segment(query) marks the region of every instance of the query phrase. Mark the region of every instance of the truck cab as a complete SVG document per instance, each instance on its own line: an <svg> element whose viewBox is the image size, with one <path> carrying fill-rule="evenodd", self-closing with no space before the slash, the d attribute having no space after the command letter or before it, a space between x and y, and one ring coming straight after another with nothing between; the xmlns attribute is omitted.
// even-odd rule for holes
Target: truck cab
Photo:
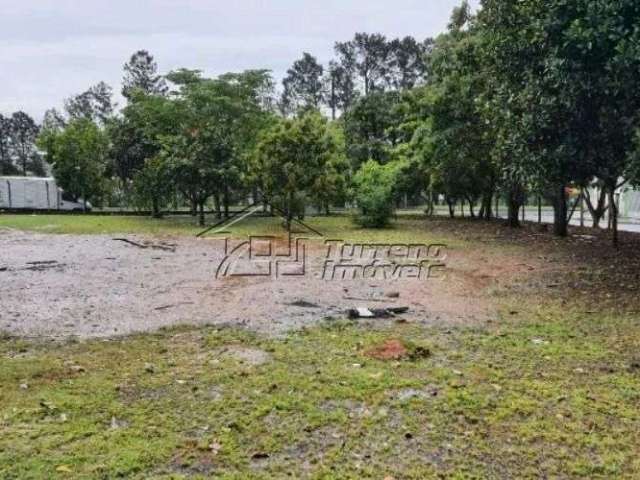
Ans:
<svg viewBox="0 0 640 480"><path fill-rule="evenodd" d="M71 195L63 190L58 188L59 194L58 209L64 211L85 211L84 201L81 197L76 198ZM89 201L86 204L86 211L91 211L92 207Z"/></svg>

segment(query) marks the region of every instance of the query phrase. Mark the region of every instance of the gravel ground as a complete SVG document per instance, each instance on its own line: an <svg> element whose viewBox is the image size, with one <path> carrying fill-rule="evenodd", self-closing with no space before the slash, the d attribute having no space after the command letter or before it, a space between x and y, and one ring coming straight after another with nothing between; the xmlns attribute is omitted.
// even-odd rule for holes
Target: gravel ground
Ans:
<svg viewBox="0 0 640 480"><path fill-rule="evenodd" d="M454 323L475 321L487 315L487 306L479 293L470 293L469 285L454 281L450 275L426 281L327 281L313 276L281 278L239 277L216 279L216 271L224 256L223 242L189 237L165 238L127 236L127 240L148 247L144 248L105 236L46 235L6 230L0 232L0 330L12 335L31 337L74 337L85 338L106 337L151 331L172 325L232 324L275 335L329 318L342 318L349 307L409 306L411 311L402 317L407 321L431 323ZM309 252L309 269L320 268L324 251L320 244ZM464 264L463 258L452 257L453 267ZM386 297L392 292L399 293L399 298Z"/></svg>

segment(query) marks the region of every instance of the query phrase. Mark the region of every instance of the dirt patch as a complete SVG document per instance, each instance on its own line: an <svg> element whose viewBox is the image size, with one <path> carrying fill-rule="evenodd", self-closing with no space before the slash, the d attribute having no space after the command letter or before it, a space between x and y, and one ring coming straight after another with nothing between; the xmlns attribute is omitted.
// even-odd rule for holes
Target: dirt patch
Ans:
<svg viewBox="0 0 640 480"><path fill-rule="evenodd" d="M409 351L400 340L387 340L382 344L364 352L365 356L378 360L400 360L409 357Z"/></svg>
<svg viewBox="0 0 640 480"><path fill-rule="evenodd" d="M16 336L65 338L72 336L82 338L107 337L154 330L174 325L234 325L274 336L328 320L345 318L348 309L361 308L373 309L397 306L410 307L403 321L428 325L473 325L497 318L495 303L514 292L533 298L540 294L615 304L630 309L639 305L640 235L622 234L622 250L610 249L606 233L589 231L589 241L581 234L573 238L558 240L532 226L513 231L497 223L464 221L424 220L424 228L432 234L467 242L466 246L447 249L446 269L439 276L426 281L351 279L327 280L320 277L326 257L326 248L322 241L307 246L307 275L274 278L265 276L217 278L216 274L224 258L223 241L182 237L161 237L127 236L125 242L106 236L52 235L3 230L0 236L0 330ZM375 326L395 321L381 319L365 320L357 321Z"/></svg>
<svg viewBox="0 0 640 480"><path fill-rule="evenodd" d="M345 318L348 310L354 308L375 308L400 302L410 308L406 321L430 324L473 323L494 314L484 292L469 289L460 277L468 272L466 253L455 251L450 254L450 268L443 277L427 281L384 280L327 280L319 277L326 255L326 248L321 241L309 246L307 262L308 274L304 276L216 278L216 272L224 257L223 241L181 237L161 238L130 235L125 242L104 235L54 235L7 231L0 235L0 293L0 329L12 335L31 337L67 337L92 338L124 335L178 325L233 325L272 335L278 335L329 319ZM385 296L394 291L393 298Z"/></svg>

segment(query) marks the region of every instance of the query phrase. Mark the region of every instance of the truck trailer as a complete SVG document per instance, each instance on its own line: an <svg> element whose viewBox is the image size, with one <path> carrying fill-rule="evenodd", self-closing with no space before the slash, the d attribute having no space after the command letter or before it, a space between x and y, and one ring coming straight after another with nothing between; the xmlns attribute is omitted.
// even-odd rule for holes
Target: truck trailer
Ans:
<svg viewBox="0 0 640 480"><path fill-rule="evenodd" d="M57 186L55 179L51 177L0 177L0 210L45 210L78 211L84 211L84 201L80 198L73 198ZM88 202L85 209L90 210L91 206Z"/></svg>

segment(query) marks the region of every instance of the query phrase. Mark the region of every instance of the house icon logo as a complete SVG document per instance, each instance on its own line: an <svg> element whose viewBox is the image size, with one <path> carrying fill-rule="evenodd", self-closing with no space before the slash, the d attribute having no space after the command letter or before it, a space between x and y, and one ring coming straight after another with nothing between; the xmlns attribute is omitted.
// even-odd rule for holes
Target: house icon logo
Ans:
<svg viewBox="0 0 640 480"><path fill-rule="evenodd" d="M197 236L202 237L206 235L223 235L224 255L216 271L216 278L245 277L266 277L271 278L294 277L304 277L307 273L307 248L309 240L324 238L323 234L297 218L291 221L285 236L265 235L251 235L245 239L237 240L230 238L231 234L230 228L249 218L263 215L265 210L265 203L253 203L234 215L200 232ZM286 221L286 216L277 208L272 205L267 204L273 212Z"/></svg>

